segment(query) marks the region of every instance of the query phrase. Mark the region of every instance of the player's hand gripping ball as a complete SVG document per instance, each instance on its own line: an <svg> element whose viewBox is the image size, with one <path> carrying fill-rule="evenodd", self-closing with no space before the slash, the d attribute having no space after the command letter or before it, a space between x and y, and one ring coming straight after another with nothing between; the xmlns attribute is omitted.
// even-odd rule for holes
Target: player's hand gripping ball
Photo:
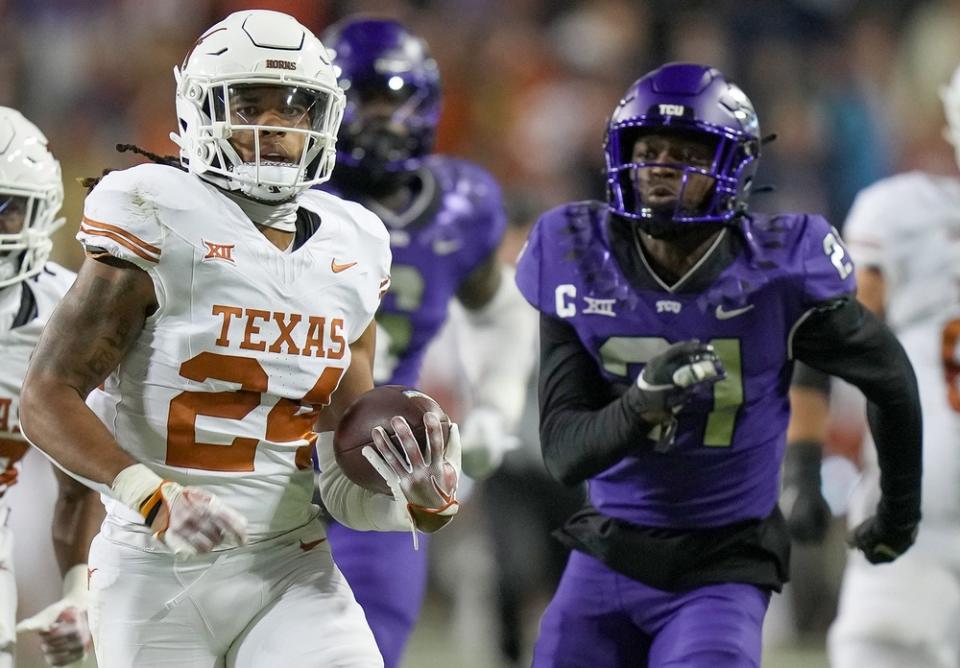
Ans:
<svg viewBox="0 0 960 668"><path fill-rule="evenodd" d="M397 385L388 385L378 387L362 395L345 411L334 432L333 445L336 460L343 473L354 483L367 489L389 495L391 491L385 480L362 454L363 447L373 446L372 430L379 426L387 433L396 452L403 453L403 449L390 420L396 416L404 418L409 426L423 454L427 453L427 441L423 419L424 414L430 412L439 415L445 447L448 442L451 421L436 401L426 394L415 389Z"/></svg>

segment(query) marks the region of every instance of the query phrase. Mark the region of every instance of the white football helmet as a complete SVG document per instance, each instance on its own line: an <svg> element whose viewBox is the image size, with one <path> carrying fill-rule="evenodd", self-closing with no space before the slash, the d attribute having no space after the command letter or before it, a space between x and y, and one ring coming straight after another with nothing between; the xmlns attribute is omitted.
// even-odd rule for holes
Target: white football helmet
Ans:
<svg viewBox="0 0 960 668"><path fill-rule="evenodd" d="M954 72L949 83L940 88L940 96L943 104L947 126L944 130L944 136L954 147L958 164L960 166L960 65Z"/></svg>
<svg viewBox="0 0 960 668"><path fill-rule="evenodd" d="M48 149L46 136L19 112L8 107L0 107L0 289L40 273L52 250L51 234L64 223L64 218L55 218L63 202L64 193L60 165Z"/></svg>
<svg viewBox="0 0 960 668"><path fill-rule="evenodd" d="M344 95L337 83L329 52L310 31L287 14L263 10L238 11L206 31L174 73L177 84L176 103L180 132L170 136L180 147L181 163L190 171L218 186L264 202L283 202L330 177L335 162L335 143L344 108ZM303 137L299 156L264 147L269 136L288 133ZM282 114L266 114L270 102L284 105ZM246 160L237 148L241 138L248 144ZM263 97L266 90L270 100L249 101L250 95Z"/></svg>

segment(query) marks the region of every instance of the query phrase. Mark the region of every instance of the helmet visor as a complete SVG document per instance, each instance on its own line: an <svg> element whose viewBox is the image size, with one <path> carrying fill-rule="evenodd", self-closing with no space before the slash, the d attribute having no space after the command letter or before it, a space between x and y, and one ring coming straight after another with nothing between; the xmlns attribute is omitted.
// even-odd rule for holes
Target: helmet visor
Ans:
<svg viewBox="0 0 960 668"><path fill-rule="evenodd" d="M683 222L705 222L716 219L718 199L729 187L721 175L727 162L730 142L717 135L684 128L672 128L625 125L610 132L607 150L609 183L614 207L628 217L647 219L657 218Z"/></svg>
<svg viewBox="0 0 960 668"><path fill-rule="evenodd" d="M211 118L216 122L226 122L235 127L250 126L283 128L306 131L327 132L331 130L331 123L335 118L336 96L330 91L305 87L255 83L251 84L226 84L216 87L211 98Z"/></svg>
<svg viewBox="0 0 960 668"><path fill-rule="evenodd" d="M213 137L226 140L218 146L227 156L227 161L220 161L233 176L250 183L273 187L293 187L325 179L332 165L333 148L342 112L342 95L339 90L322 87L280 84L266 81L237 83L224 82L211 87L206 106L212 124L208 129Z"/></svg>

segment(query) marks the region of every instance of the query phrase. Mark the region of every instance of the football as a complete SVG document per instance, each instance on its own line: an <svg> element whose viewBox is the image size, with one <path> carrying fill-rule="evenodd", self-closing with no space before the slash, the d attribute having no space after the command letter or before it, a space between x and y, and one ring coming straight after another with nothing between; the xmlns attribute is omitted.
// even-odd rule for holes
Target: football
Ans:
<svg viewBox="0 0 960 668"><path fill-rule="evenodd" d="M422 451L426 452L427 444L423 419L424 413L433 412L440 416L445 444L449 434L450 420L438 403L428 395L417 389L396 385L379 386L360 396L343 414L334 432L333 445L336 460L342 471L352 482L367 489L390 495L389 487L361 452L366 445L373 447L371 432L377 426L382 426L399 452L403 452L390 424L391 417L400 416L407 421Z"/></svg>

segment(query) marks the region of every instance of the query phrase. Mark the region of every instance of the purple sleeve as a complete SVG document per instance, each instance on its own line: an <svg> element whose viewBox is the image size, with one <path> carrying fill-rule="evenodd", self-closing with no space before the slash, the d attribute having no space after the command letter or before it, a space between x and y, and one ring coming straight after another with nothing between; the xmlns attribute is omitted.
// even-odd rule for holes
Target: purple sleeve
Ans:
<svg viewBox="0 0 960 668"><path fill-rule="evenodd" d="M541 262L542 258L541 237L541 231L543 224L543 217L533 227L522 249L517 263L515 281L521 293L528 302L539 311L551 314L544 309L541 303Z"/></svg>
<svg viewBox="0 0 960 668"><path fill-rule="evenodd" d="M802 242L803 290L804 305L808 306L846 295L856 294L856 286L854 264L837 231L822 216L808 215L804 229Z"/></svg>

